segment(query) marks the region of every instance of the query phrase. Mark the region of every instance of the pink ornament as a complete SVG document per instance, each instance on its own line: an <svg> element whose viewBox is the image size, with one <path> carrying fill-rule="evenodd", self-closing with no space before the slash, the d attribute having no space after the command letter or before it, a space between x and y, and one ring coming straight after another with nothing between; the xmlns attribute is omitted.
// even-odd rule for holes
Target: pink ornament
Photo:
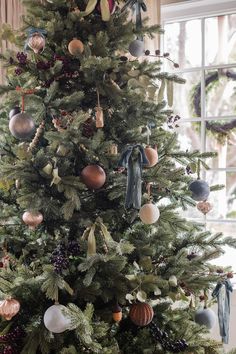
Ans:
<svg viewBox="0 0 236 354"><path fill-rule="evenodd" d="M209 202L205 201L201 201L203 202L199 202L197 205L197 209L203 213L205 215L212 210L212 206Z"/></svg>
<svg viewBox="0 0 236 354"><path fill-rule="evenodd" d="M28 225L30 229L34 229L43 221L43 217L42 213L41 213L37 211L27 211L23 214L22 218L25 224Z"/></svg>

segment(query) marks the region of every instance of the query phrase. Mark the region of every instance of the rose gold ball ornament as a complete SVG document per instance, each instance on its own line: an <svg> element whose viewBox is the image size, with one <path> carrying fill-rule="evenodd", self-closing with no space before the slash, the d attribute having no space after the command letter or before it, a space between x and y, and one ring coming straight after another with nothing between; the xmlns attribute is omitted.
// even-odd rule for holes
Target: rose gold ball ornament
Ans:
<svg viewBox="0 0 236 354"><path fill-rule="evenodd" d="M149 304L145 303L136 303L132 305L129 312L129 316L131 320L135 325L140 326L146 326L152 321L154 314L153 309Z"/></svg>
<svg viewBox="0 0 236 354"><path fill-rule="evenodd" d="M158 208L155 204L151 203L147 203L142 206L139 212L139 216L141 220L144 224L154 224L158 220L160 216L160 212Z"/></svg>
<svg viewBox="0 0 236 354"><path fill-rule="evenodd" d="M82 54L84 50L84 46L82 42L78 39L74 38L75 39L71 40L68 46L68 51L69 51L71 55L76 56Z"/></svg>
<svg viewBox="0 0 236 354"><path fill-rule="evenodd" d="M98 189L102 187L105 183L106 179L106 175L104 170L98 165L88 165L82 170L81 174L81 178L84 184L89 188L94 189Z"/></svg>
<svg viewBox="0 0 236 354"><path fill-rule="evenodd" d="M42 224L43 218L43 214L37 211L25 211L22 217L23 222L27 225L28 225L30 229L34 230L41 222Z"/></svg>
<svg viewBox="0 0 236 354"><path fill-rule="evenodd" d="M9 129L11 133L15 138L23 140L27 140L31 139L35 132L35 125L33 120L29 115L24 112L22 112L13 116L10 120L9 125Z"/></svg>
<svg viewBox="0 0 236 354"><path fill-rule="evenodd" d="M27 43L28 47L32 49L36 55L37 54L42 53L44 49L46 44L46 40L44 34L46 34L46 31L42 30L32 29L32 30L29 34L27 41Z"/></svg>
<svg viewBox="0 0 236 354"><path fill-rule="evenodd" d="M148 164L146 167L152 167L156 165L158 161L158 156L157 149L152 148L148 146L145 149L145 154L149 162L149 166Z"/></svg>
<svg viewBox="0 0 236 354"><path fill-rule="evenodd" d="M17 300L10 298L7 299L2 301L0 301L0 314L3 318L7 320L10 320L19 312L20 308L20 304Z"/></svg>
<svg viewBox="0 0 236 354"><path fill-rule="evenodd" d="M203 213L205 215L211 211L213 207L210 203L206 201L201 201L203 202L199 202L197 205L197 209Z"/></svg>

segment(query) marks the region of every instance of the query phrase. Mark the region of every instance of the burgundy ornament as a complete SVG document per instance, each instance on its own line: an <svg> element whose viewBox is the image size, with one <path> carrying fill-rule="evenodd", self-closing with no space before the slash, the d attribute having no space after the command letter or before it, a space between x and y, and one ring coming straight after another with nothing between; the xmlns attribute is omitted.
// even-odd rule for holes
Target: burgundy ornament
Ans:
<svg viewBox="0 0 236 354"><path fill-rule="evenodd" d="M81 178L83 182L88 188L93 189L98 189L102 187L105 183L106 179L106 175L104 170L98 165L88 165L82 170L81 174Z"/></svg>

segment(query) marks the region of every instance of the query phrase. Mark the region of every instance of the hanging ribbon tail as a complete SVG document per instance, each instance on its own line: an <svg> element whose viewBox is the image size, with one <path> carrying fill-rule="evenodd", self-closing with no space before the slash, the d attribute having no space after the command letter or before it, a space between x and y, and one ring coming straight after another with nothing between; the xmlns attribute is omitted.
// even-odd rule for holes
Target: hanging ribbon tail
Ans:
<svg viewBox="0 0 236 354"><path fill-rule="evenodd" d="M122 153L119 161L118 162L118 167L122 167L127 168L129 159L131 154L132 154L133 147L131 146L129 147Z"/></svg>
<svg viewBox="0 0 236 354"><path fill-rule="evenodd" d="M232 284L231 283L229 279L222 281L218 282L218 283L212 293L212 296L217 298L218 306L218 317L220 330L220 334L222 338L222 342L226 344L228 344L229 340L229 332L230 310L230 294L233 290Z"/></svg>
<svg viewBox="0 0 236 354"><path fill-rule="evenodd" d="M139 145L139 148L141 156L141 164L145 166L148 165L149 165L149 159L148 161L147 157L145 153L145 151L143 147L144 146Z"/></svg>
<svg viewBox="0 0 236 354"><path fill-rule="evenodd" d="M136 29L139 30L142 28L142 24L141 9L141 5L138 0L136 3ZM139 36L139 39L141 40L144 38L141 36Z"/></svg>
<svg viewBox="0 0 236 354"><path fill-rule="evenodd" d="M135 4L137 0L128 0L123 7L122 6L121 13L122 13L127 10L128 7L131 7L132 8Z"/></svg>
<svg viewBox="0 0 236 354"><path fill-rule="evenodd" d="M84 12L85 16L86 16L93 12L97 4L97 0L89 0L89 1Z"/></svg>
<svg viewBox="0 0 236 354"><path fill-rule="evenodd" d="M102 20L106 22L109 21L111 16L109 6L108 0L100 0L100 4L101 10Z"/></svg>

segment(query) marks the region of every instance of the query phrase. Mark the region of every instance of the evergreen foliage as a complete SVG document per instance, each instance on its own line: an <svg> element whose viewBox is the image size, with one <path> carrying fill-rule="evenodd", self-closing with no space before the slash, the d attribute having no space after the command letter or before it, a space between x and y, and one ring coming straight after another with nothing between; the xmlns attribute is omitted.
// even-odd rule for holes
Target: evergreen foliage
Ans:
<svg viewBox="0 0 236 354"><path fill-rule="evenodd" d="M0 119L0 206L0 238L3 259L10 257L0 271L0 297L12 296L21 303L20 313L11 320L10 325L3 318L0 324L1 335L20 325L25 333L15 352L23 354L40 354L114 353L134 354L169 353L151 335L148 327L140 328L131 323L128 316L130 304L133 300L146 301L153 306L155 314L154 320L162 330L167 332L171 340L185 339L189 345L185 353L208 354L220 353L222 344L206 339L207 329L194 323L194 298L198 304L199 295L212 289L219 276L217 268L208 262L222 254L224 245L236 246L235 240L218 233L213 235L200 225L181 218L181 210L195 204L187 187L192 177L186 174L186 167L198 163L207 168L206 160L216 154L180 150L177 136L166 124L171 111L174 87L185 82L175 75L161 71L161 63L144 60L123 60L130 43L138 35L152 36L161 30L159 26L148 26L148 21L138 30L126 14L117 10L108 22L103 22L98 9L84 17L87 0L52 0L48 1L22 0L28 10L21 32L14 32L5 24L0 31L1 39L8 39L22 51L29 26L47 30L46 47L40 55L28 50L26 59L20 64L15 52L10 51L0 55L7 71L7 83L0 87L1 100ZM147 124L151 129L150 144L158 146L159 161L155 167L143 170L143 204L148 198L145 186L152 182L152 198L160 210L160 218L155 225L145 225L140 221L137 210L125 210L124 205L127 175L117 170L119 155L110 154L111 145L116 144L120 153L129 145L138 144L147 145ZM13 107L21 104L22 90L34 90L25 96L25 110L33 119L37 127L44 121L43 132L29 150L29 142L21 142L10 135L8 114ZM43 314L57 300L66 306L65 315L71 319L70 329L60 334L51 333L44 327ZM105 170L107 178L104 186L96 191L87 188L80 177L82 169L90 164L99 164ZM33 231L22 223L22 215L25 210L41 211L45 220ZM84 43L84 52L75 57L68 53L68 43L75 37ZM95 128L95 111L98 91L104 115L104 128ZM122 306L123 318L119 324L112 321L112 308L117 302ZM58 272L57 256L66 261ZM194 248L196 255L192 260L188 256ZM0 341L2 353L7 343ZM176 286L170 280L174 276L177 280ZM211 186L212 192L222 186ZM21 73L16 74L15 69L20 67Z"/></svg>

